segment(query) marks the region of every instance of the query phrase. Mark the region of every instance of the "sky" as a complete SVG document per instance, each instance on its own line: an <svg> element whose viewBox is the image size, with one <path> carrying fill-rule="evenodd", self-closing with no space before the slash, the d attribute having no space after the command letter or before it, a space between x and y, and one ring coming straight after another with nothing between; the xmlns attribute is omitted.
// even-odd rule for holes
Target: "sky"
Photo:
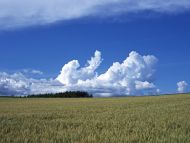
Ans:
<svg viewBox="0 0 190 143"><path fill-rule="evenodd" d="M189 56L190 48L190 2L186 0L179 1L175 0L168 0L167 2L163 0L108 0L94 0L90 1L84 0L56 0L52 2L43 0L35 1L16 0L13 2L6 0L0 0L0 95L23 95L43 93L62 92L69 90L84 90L94 94L96 96L137 95L153 95L169 93L188 92L190 79L190 60Z"/></svg>

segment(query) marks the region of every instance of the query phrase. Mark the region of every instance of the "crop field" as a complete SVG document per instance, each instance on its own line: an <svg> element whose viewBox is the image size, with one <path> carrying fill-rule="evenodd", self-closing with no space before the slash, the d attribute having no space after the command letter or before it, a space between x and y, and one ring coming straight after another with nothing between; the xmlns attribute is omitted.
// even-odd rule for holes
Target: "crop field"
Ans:
<svg viewBox="0 0 190 143"><path fill-rule="evenodd" d="M142 97L100 98L86 98L76 99L54 98L0 98L0 143L129 143L190 143L190 95L185 95L152 96Z"/></svg>

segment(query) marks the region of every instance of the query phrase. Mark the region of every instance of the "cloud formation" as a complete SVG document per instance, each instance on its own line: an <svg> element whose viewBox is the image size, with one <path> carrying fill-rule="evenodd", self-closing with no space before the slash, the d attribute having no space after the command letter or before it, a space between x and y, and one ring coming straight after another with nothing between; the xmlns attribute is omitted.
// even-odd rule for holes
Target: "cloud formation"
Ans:
<svg viewBox="0 0 190 143"><path fill-rule="evenodd" d="M24 95L33 94L48 93L52 93L61 92L65 91L62 84L59 83L59 82L52 79L36 79L25 77L27 76L22 73L17 72L19 73L10 74L3 72L1 72L0 75L0 95Z"/></svg>
<svg viewBox="0 0 190 143"><path fill-rule="evenodd" d="M57 78L60 82L64 84L67 89L72 90L78 90L76 89L86 90L97 95L107 96L114 95L139 95L152 94L156 94L158 90L157 89L153 82L155 70L155 66L157 62L157 58L151 55L146 56L142 56L136 52L132 51L129 55L122 63L116 62L104 73L99 75L95 71L98 67L102 61L100 52L96 50L94 58L92 57L87 66L80 68L80 64L76 59L64 65L60 74Z"/></svg>
<svg viewBox="0 0 190 143"><path fill-rule="evenodd" d="M24 74L28 74L39 75L43 75L43 72L38 70L32 69L24 69L23 72Z"/></svg>
<svg viewBox="0 0 190 143"><path fill-rule="evenodd" d="M0 27L4 29L4 28L8 28L23 27L31 25L41 25L53 23L60 21L70 20L84 17L89 16L104 17L122 14L125 13L135 13L148 10L151 11L165 13L174 13L189 10L190 8L190 1L188 0L142 0L85 0L55 0L51 1L43 0L0 0Z"/></svg>
<svg viewBox="0 0 190 143"><path fill-rule="evenodd" d="M186 81L181 81L177 83L178 89L177 89L179 93L183 93L187 92L188 84Z"/></svg>
<svg viewBox="0 0 190 143"><path fill-rule="evenodd" d="M0 74L0 95L24 95L31 94L48 93L52 93L68 91L74 91L79 90L86 91L91 93L95 96L112 96L137 95L153 95L158 94L159 90L157 88L154 84L154 80L155 66L157 62L157 58L151 55L146 56L142 56L135 51L131 52L127 58L121 63L115 61L112 66L104 73L98 75L97 69L103 61L101 57L101 52L95 51L94 56L90 59L84 67L80 67L79 60L73 60L64 65L60 73L56 79L38 79L30 78L22 73L8 74L4 72ZM37 73L41 73L39 70Z"/></svg>
<svg viewBox="0 0 190 143"><path fill-rule="evenodd" d="M84 67L79 69L80 65L78 61L79 60L75 60L71 61L63 66L61 73L57 78L57 80L58 80L65 85L72 85L78 83L79 80L84 81L88 79L90 79L94 77L97 73L94 71L98 68L102 61L101 57L101 53L98 51L96 51L94 55L95 56L90 59L92 60L87 61L87 66Z"/></svg>
<svg viewBox="0 0 190 143"><path fill-rule="evenodd" d="M26 79L24 75L20 73L16 73L11 75L4 72L2 73L0 73L0 95L17 95L21 94L24 95L28 93L29 93L30 88L29 87L30 83L29 85L28 79Z"/></svg>

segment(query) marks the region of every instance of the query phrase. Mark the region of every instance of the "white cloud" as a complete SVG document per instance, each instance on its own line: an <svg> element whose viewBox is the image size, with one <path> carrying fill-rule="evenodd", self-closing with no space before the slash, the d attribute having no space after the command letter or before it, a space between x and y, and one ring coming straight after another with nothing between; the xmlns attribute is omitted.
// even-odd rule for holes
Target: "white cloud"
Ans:
<svg viewBox="0 0 190 143"><path fill-rule="evenodd" d="M90 60L95 59L95 61L91 63L99 63L93 69L90 73L90 76L88 73L86 69L89 69L86 67L82 68L78 68L80 67L79 62L75 60L68 63L63 66L61 73L58 77L57 80L58 80L65 85L65 89L66 88L69 90L78 90L76 89L86 90L97 95L137 95L152 94L156 94L157 90L156 86L152 83L153 81L153 77L155 70L154 68L157 62L157 59L153 56L147 55L149 56L142 56L136 52L131 52L127 58L121 63L115 62L105 73L98 75L98 74L94 72L101 62L101 54L97 50L95 54L95 56L97 52L99 56L96 56Z"/></svg>
<svg viewBox="0 0 190 143"><path fill-rule="evenodd" d="M32 70L31 73L33 74L37 74L42 75L44 73L38 70Z"/></svg>
<svg viewBox="0 0 190 143"><path fill-rule="evenodd" d="M7 28L20 27L32 25L40 25L52 23L59 21L70 20L87 16L91 16L102 17L116 15L123 13L134 13L149 10L157 12L168 13L174 13L182 11L190 10L190 1L188 0L130 0L54 0L50 1L44 0L0 0L0 25L1 29Z"/></svg>
<svg viewBox="0 0 190 143"><path fill-rule="evenodd" d="M150 95L158 94L159 91L153 83L154 80L155 66L157 62L157 58L151 55L146 56L142 56L136 52L132 51L129 55L122 63L116 62L103 74L98 74L96 71L102 62L101 53L102 52L96 51L94 55L87 63L84 67L80 67L79 61L75 60L71 61L64 65L59 76L55 79L38 79L30 78L25 75L21 73L10 74L4 73L0 73L0 95L22 95L44 93L52 93L59 92L80 90L89 92L97 96L109 96L118 95L122 96L127 95Z"/></svg>
<svg viewBox="0 0 190 143"><path fill-rule="evenodd" d="M61 73L57 78L57 80L58 80L65 85L72 85L78 83L80 80L85 81L85 80L93 78L97 73L94 71L98 68L102 61L101 57L101 53L98 51L96 51L94 55L94 57L90 58L92 59L88 61L86 66L82 68L79 69L80 65L78 61L79 60L75 60L71 61L63 66Z"/></svg>
<svg viewBox="0 0 190 143"><path fill-rule="evenodd" d="M23 72L25 74L30 74L39 75L43 75L43 72L38 70L32 69L24 69Z"/></svg>
<svg viewBox="0 0 190 143"><path fill-rule="evenodd" d="M186 81L181 81L177 83L178 89L177 89L179 93L183 93L187 92L188 84Z"/></svg>
<svg viewBox="0 0 190 143"><path fill-rule="evenodd" d="M27 78L24 74L20 73L9 74L4 72L1 72L0 75L0 95L23 95L34 94L47 93L51 93L64 92L65 90L65 89L61 83L53 79L39 79Z"/></svg>
<svg viewBox="0 0 190 143"><path fill-rule="evenodd" d="M23 95L28 93L30 90L29 85L30 87L30 84L23 74L19 73L16 73L11 75L4 72L2 73L0 73L0 95L14 95L23 94Z"/></svg>

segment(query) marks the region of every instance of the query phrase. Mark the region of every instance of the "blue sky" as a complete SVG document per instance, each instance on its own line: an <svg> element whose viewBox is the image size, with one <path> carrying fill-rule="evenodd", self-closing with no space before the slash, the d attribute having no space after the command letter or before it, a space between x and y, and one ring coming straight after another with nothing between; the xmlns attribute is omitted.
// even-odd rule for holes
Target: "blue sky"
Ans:
<svg viewBox="0 0 190 143"><path fill-rule="evenodd" d="M122 11L121 14L101 17L95 16L87 16L66 20L61 20L57 22L38 24L19 26L11 25L11 28L3 27L0 32L0 72L5 72L9 74L17 73L22 71L25 69L35 69L43 72L43 76L39 74L37 78L55 79L59 74L63 66L70 61L74 59L78 60L81 66L85 66L87 60L93 55L96 50L100 51L103 59L102 63L96 71L100 74L104 74L114 62L121 62L126 59L131 51L135 51L142 55L154 55L158 60L155 68L156 72L154 74L153 81L157 88L161 90L161 93L172 93L177 92L177 82L185 80L186 82L190 81L189 72L190 74L190 60L189 56L190 50L190 11L176 12L167 12L161 13L149 10L130 14Z"/></svg>

